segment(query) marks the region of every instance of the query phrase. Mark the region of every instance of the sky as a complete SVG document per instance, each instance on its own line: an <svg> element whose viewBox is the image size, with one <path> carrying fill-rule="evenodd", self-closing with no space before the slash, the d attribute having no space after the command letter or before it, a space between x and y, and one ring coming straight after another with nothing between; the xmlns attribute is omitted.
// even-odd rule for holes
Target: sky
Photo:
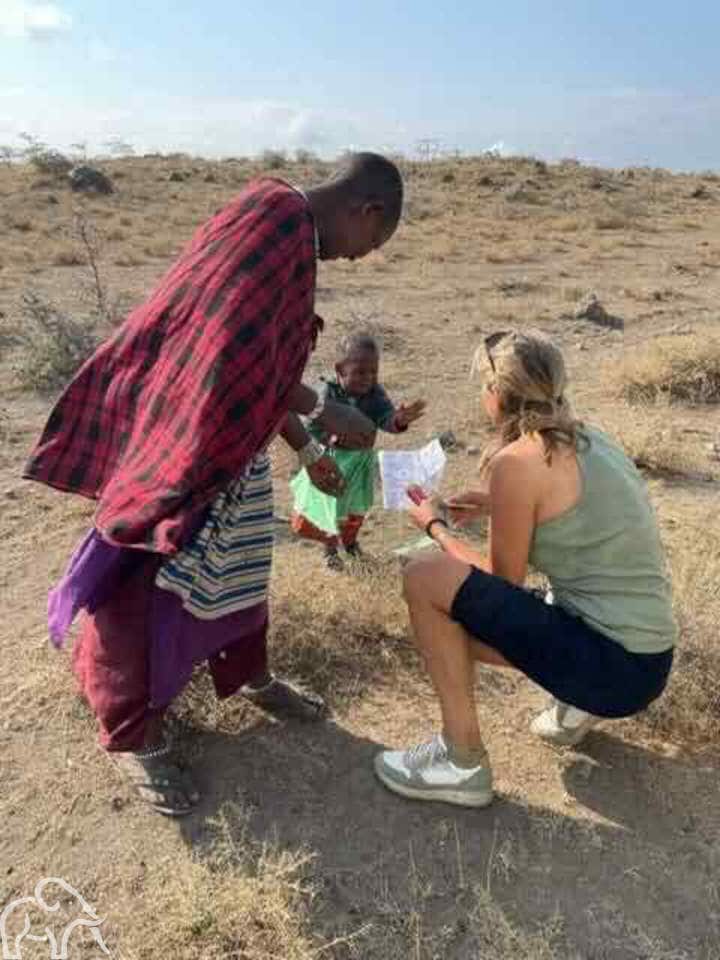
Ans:
<svg viewBox="0 0 720 960"><path fill-rule="evenodd" d="M457 0L365 0L345 3L326 0L121 0L0 0L0 144L15 144L23 131L59 148L85 141L92 153L106 149L108 142L129 142L138 153L178 151L213 157L257 154L266 149L307 149L331 157L346 149L372 149L416 154L420 140L435 140L441 149L471 154L493 149L505 154L529 154L552 160L571 157L608 166L648 165L691 170L720 169L720 4L715 0Z"/></svg>

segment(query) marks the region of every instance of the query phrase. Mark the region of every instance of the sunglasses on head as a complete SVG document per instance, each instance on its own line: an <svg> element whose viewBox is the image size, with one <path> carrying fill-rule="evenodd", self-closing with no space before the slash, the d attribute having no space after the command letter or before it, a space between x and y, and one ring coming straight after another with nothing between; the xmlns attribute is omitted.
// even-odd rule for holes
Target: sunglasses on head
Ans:
<svg viewBox="0 0 720 960"><path fill-rule="evenodd" d="M510 331L499 331L487 336L484 340L484 344L486 355L492 371L494 375L496 371L494 360L492 356L492 350L506 337L510 335Z"/></svg>

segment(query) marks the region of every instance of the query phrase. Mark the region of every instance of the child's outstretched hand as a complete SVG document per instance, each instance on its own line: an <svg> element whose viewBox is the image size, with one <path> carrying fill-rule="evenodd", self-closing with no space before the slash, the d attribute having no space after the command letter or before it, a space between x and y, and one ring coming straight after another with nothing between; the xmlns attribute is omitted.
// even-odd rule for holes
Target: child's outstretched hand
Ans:
<svg viewBox="0 0 720 960"><path fill-rule="evenodd" d="M395 419L396 427L403 430L423 416L427 405L425 400L417 400L409 404L400 404L396 410Z"/></svg>

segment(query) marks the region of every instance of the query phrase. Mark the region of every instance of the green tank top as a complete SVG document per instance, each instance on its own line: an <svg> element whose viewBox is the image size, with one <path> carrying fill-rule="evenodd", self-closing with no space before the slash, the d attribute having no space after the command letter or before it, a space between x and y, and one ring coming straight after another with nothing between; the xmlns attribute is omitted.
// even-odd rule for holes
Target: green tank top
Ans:
<svg viewBox="0 0 720 960"><path fill-rule="evenodd" d="M588 442L580 444L577 454L582 486L580 499L574 507L559 516L537 526L534 532L529 558L530 564L549 579L555 602L631 652L650 653L665 651L673 646L678 635L672 611L671 591L656 519L641 476L629 458L603 432L586 428L583 433Z"/></svg>

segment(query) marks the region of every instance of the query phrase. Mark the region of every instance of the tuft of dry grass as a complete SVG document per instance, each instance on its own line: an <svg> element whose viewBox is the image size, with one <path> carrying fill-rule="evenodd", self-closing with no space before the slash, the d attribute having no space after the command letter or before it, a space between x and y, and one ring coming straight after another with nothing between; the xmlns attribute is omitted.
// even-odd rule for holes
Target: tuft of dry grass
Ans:
<svg viewBox="0 0 720 960"><path fill-rule="evenodd" d="M720 535L695 529L692 537L670 549L670 559L675 611L680 631L680 637L669 684L662 697L653 703L643 717L644 722L656 731L678 739L700 742L716 742L720 721L720 648L717 642L718 624L720 620Z"/></svg>
<svg viewBox="0 0 720 960"><path fill-rule="evenodd" d="M306 681L337 705L341 705L359 696L378 680L391 681L400 668L417 661L407 640L408 626L406 609L401 594L399 565L390 559L365 572L336 575L329 580L318 550L291 548L279 554L273 594L272 659L279 669ZM317 583L326 580L322 590L317 590Z"/></svg>
<svg viewBox="0 0 720 960"><path fill-rule="evenodd" d="M303 870L312 858L311 853L283 851L268 843L258 843L249 836L244 811L229 804L212 822L213 834L210 848L201 859L185 851L151 865L144 879L143 911L117 908L110 920L116 928L123 954L131 960L150 960L157 957L172 957L178 960L225 960L231 956L247 960L267 960L272 957L287 960L309 960L319 952L306 931L307 906L312 897L312 889L303 880ZM131 914L134 922L125 922Z"/></svg>
<svg viewBox="0 0 720 960"><path fill-rule="evenodd" d="M528 932L515 925L485 887L478 887L476 894L476 905L470 915L470 925L473 940L474 956L487 960L558 960L564 955L559 952L558 940L560 936L562 925L559 919L551 919L536 931Z"/></svg>
<svg viewBox="0 0 720 960"><path fill-rule="evenodd" d="M630 402L652 402L662 399L692 403L720 403L720 336L709 327L684 335L658 338L644 348L626 356L619 371L621 393Z"/></svg>
<svg viewBox="0 0 720 960"><path fill-rule="evenodd" d="M674 422L667 407L649 406L645 405L639 408L628 408L617 411L617 423L613 432L628 455L640 469L662 476L702 479L711 479L707 459L695 445L691 444L679 425Z"/></svg>

